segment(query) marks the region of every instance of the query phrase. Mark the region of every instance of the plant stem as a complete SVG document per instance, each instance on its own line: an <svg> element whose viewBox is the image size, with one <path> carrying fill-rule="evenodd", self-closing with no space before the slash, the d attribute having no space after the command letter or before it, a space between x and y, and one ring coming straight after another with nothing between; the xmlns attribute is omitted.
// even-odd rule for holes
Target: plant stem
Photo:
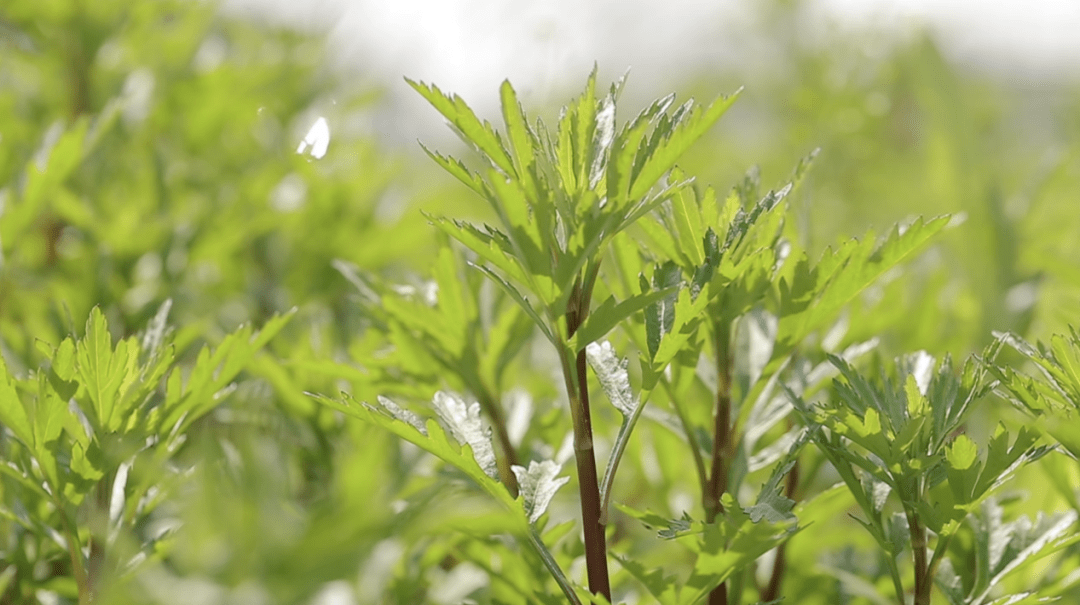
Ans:
<svg viewBox="0 0 1080 605"><path fill-rule="evenodd" d="M699 483L702 487L703 493L708 482L708 473L698 440L692 424L688 416L684 407L675 395L673 388L668 380L661 380L660 383L664 388L668 396L672 406L687 438L691 451L698 477Z"/></svg>
<svg viewBox="0 0 1080 605"><path fill-rule="evenodd" d="M587 439L587 444L579 450L577 437L575 433L575 454L578 470L588 574L590 590L595 594L601 594L611 601L611 593L608 574L606 548L605 526L601 522L601 501L599 491L599 482L592 439L591 418L586 379L586 355L583 349L577 355L577 370L579 385L579 397L583 432Z"/></svg>
<svg viewBox="0 0 1080 605"><path fill-rule="evenodd" d="M62 523L67 544L67 548L71 561L79 596L79 605L88 605L91 601L91 591L77 533L73 528L62 500L54 496L54 501Z"/></svg>
<svg viewBox="0 0 1080 605"><path fill-rule="evenodd" d="M914 605L930 605L931 589L932 584L927 561L927 542L926 529L922 525L917 514L909 510L907 516L913 556L915 579L915 586Z"/></svg>
<svg viewBox="0 0 1080 605"><path fill-rule="evenodd" d="M590 592L596 595L602 595L611 603L611 591L607 563L605 527L601 521L602 505L593 442L586 370L587 360L584 348L577 352L572 368L569 349L563 348L559 352L570 405L574 432L574 450L578 475L587 571ZM578 282L565 317L568 337L573 336L584 320L588 312L591 288L583 291Z"/></svg>
<svg viewBox="0 0 1080 605"><path fill-rule="evenodd" d="M730 355L730 324L721 320L715 327L715 345L717 360L717 388L711 475L703 491L703 505L705 509L705 519L707 523L714 523L718 514L725 512L720 499L728 486L728 450L732 441L730 433L731 417L731 377L732 367ZM708 601L709 605L728 605L727 586L723 582L710 593Z"/></svg>

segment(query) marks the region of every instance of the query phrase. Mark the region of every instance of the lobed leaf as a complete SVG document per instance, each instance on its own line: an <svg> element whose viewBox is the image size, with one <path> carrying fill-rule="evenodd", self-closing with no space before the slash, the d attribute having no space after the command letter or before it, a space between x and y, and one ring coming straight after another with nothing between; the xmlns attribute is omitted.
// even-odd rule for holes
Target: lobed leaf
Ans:
<svg viewBox="0 0 1080 605"><path fill-rule="evenodd" d="M513 163L496 132L488 122L482 122L459 95L448 96L435 86L413 81L406 77L406 82L422 96L446 118L465 142L473 146L485 156L490 163L509 175L515 174Z"/></svg>
<svg viewBox="0 0 1080 605"><path fill-rule="evenodd" d="M469 445L481 469L492 479L498 478L497 462L491 441L490 428L485 428L481 419L479 403L466 404L459 396L442 391L435 393L432 403L445 429L462 445Z"/></svg>
<svg viewBox="0 0 1080 605"><path fill-rule="evenodd" d="M557 477L562 466L548 459L539 463L535 461L530 461L528 469L516 465L512 468L519 485L520 494L523 499L525 511L530 523L535 523L543 515L556 491L569 481L569 477Z"/></svg>

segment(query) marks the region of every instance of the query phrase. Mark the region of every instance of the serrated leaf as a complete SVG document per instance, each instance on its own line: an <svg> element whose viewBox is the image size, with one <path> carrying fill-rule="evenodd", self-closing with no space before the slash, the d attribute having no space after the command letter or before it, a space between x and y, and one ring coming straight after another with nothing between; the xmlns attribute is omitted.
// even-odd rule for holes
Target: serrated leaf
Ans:
<svg viewBox="0 0 1080 605"><path fill-rule="evenodd" d="M847 242L835 251L830 250L823 254L817 265L811 268L807 258L799 263L795 283L781 285L783 310L778 331L776 353L770 366L779 364L783 356L808 334L828 323L840 309L887 271L919 250L935 235L947 226L950 217L942 216L926 221L918 219L905 230L895 229L885 241L876 247L871 233L861 241L853 240Z"/></svg>
<svg viewBox="0 0 1080 605"><path fill-rule="evenodd" d="M655 358L662 340L672 329L675 321L674 312L679 287L681 283L681 271L674 262L669 261L657 267L653 275L652 290L668 293L654 304L646 309L645 318L647 341L650 359Z"/></svg>
<svg viewBox="0 0 1080 605"><path fill-rule="evenodd" d="M683 188L672 197L671 206L675 229L681 245L680 249L687 257L692 266L700 266L705 260L704 250L698 245L706 235L702 224L701 213L696 198L696 194L692 188ZM682 179L678 176L672 175L677 181Z"/></svg>
<svg viewBox="0 0 1080 605"><path fill-rule="evenodd" d="M513 163L497 134L489 123L480 120L459 95L448 96L435 86L413 81L406 78L406 82L438 110L450 123L465 142L473 146L487 157L488 161L508 175L514 174Z"/></svg>
<svg viewBox="0 0 1080 605"><path fill-rule="evenodd" d="M255 354L280 332L298 310L294 308L283 314L274 316L265 323L262 329L256 332L250 325L243 326L223 339L215 349L204 347L199 353L186 383L181 390L176 370L169 376L165 401L156 417L155 428L161 433L179 432L210 411L220 403L230 384L247 365Z"/></svg>
<svg viewBox="0 0 1080 605"><path fill-rule="evenodd" d="M530 462L528 469L516 465L512 468L519 485L519 492L523 499L527 516L530 523L535 523L543 515L556 491L569 481L569 477L557 477L562 467L549 459L538 463L534 460Z"/></svg>
<svg viewBox="0 0 1080 605"><path fill-rule="evenodd" d="M33 433L30 420L16 390L14 381L1 354L0 357L0 422L10 428L17 438L30 448L34 445Z"/></svg>
<svg viewBox="0 0 1080 605"><path fill-rule="evenodd" d="M673 167L675 163L689 148L696 141L707 132L732 105L742 89L730 95L718 97L707 108L694 107L683 120L673 119L674 129L664 133L662 141L657 145L633 180L629 195L631 199L640 198L665 174Z"/></svg>
<svg viewBox="0 0 1080 605"><path fill-rule="evenodd" d="M984 503L982 519L977 528L977 537L980 547L980 564L984 570L967 602L971 605L986 604L992 590L1008 575L1027 563L1057 551L1080 540L1080 536L1070 530L1077 520L1077 513L1073 510L1051 516L1043 516L1041 512L1033 525L1027 517L1022 517L1010 523L1003 524L1000 519L1001 509L994 501Z"/></svg>
<svg viewBox="0 0 1080 605"><path fill-rule="evenodd" d="M70 338L65 338L57 348L52 358L52 369L62 381L73 381L76 372L75 359L76 348L74 341Z"/></svg>
<svg viewBox="0 0 1080 605"><path fill-rule="evenodd" d="M532 320L550 342L558 346L558 341L545 320L543 319L533 307L531 302L504 278L490 269L481 265L471 265L482 272L503 289L519 306Z"/></svg>
<svg viewBox="0 0 1080 605"><path fill-rule="evenodd" d="M596 115L595 133L590 151L591 159L589 181L590 188L596 188L604 176L606 171L610 150L615 134L615 120L616 112L615 95L614 91L604 98Z"/></svg>
<svg viewBox="0 0 1080 605"><path fill-rule="evenodd" d="M600 343L590 343L586 348L587 359L610 402L617 408L624 417L632 416L636 411L639 405L639 401L634 395L629 380L628 367L629 361L625 358L621 360L617 357L611 344L607 340Z"/></svg>
<svg viewBox="0 0 1080 605"><path fill-rule="evenodd" d="M409 422L396 418L384 410L371 406L358 404L350 395L344 394L340 400L313 393L306 393L311 397L330 407L346 414L377 425L445 461L462 472L509 510L521 510L503 484L488 475L471 452L471 446L462 446L455 438L451 444L451 439L440 424L434 420L427 420L424 432ZM524 525L526 518L522 514L521 519Z"/></svg>
<svg viewBox="0 0 1080 605"><path fill-rule="evenodd" d="M507 135L513 155L517 176L525 185L528 192L535 195L536 184L531 177L531 171L534 160L534 148L539 145L535 136L531 131L514 89L508 80L504 80L500 88L502 111Z"/></svg>
<svg viewBox="0 0 1080 605"><path fill-rule="evenodd" d="M664 304L664 301L676 293L676 289L672 287L643 293L632 296L620 302L616 302L615 297L611 296L600 305L591 311L581 326L570 340L568 346L574 351L578 351L606 335L612 329L634 314L644 309L648 309L657 304ZM671 313L671 320L675 316Z"/></svg>
<svg viewBox="0 0 1080 605"><path fill-rule="evenodd" d="M755 504L743 510L749 516L752 522L757 523L763 520L772 523L795 520L792 511L796 503L782 493L783 489L780 482L796 463L792 460L777 468L761 490Z"/></svg>
<svg viewBox="0 0 1080 605"><path fill-rule="evenodd" d="M394 418L410 425L423 435L427 437L427 430L425 422L417 415L409 410L400 407L393 401L381 395L377 397L378 404Z"/></svg>
<svg viewBox="0 0 1080 605"><path fill-rule="evenodd" d="M679 580L675 574L666 575L663 568L656 568L649 570L642 564L632 559L614 554L615 558L626 571L645 587L658 602L665 604L677 602L679 591Z"/></svg>
<svg viewBox="0 0 1080 605"><path fill-rule="evenodd" d="M951 467L956 470L965 470L971 467L977 458L978 453L978 449L975 443L965 434L961 434L947 447L946 454L947 459Z"/></svg>
<svg viewBox="0 0 1080 605"><path fill-rule="evenodd" d="M622 413L623 419L611 450L600 486L601 510L600 518L602 524L606 524L614 480L620 463L632 433L640 417L644 404L633 392L627 371L628 359L619 360L609 342L605 341L601 344L592 343L586 349L587 360L597 376L610 401Z"/></svg>
<svg viewBox="0 0 1080 605"><path fill-rule="evenodd" d="M491 441L491 429L484 427L480 412L480 406L478 402L467 404L455 394L439 391L433 397L433 406L446 430L462 445L469 445L481 469L490 477L494 479L498 477L497 463Z"/></svg>
<svg viewBox="0 0 1080 605"><path fill-rule="evenodd" d="M753 523L757 523L763 519L771 523L777 523L795 521L795 516L791 513L796 503L783 493L784 488L781 483L797 462L801 450L810 439L810 431L804 428L800 430L787 445L786 454L773 470L769 478L761 489L754 505L743 510Z"/></svg>
<svg viewBox="0 0 1080 605"><path fill-rule="evenodd" d="M430 149L421 143L421 148L432 160L446 171L490 203L494 203L492 194L479 174L469 169L461 161L438 153Z"/></svg>

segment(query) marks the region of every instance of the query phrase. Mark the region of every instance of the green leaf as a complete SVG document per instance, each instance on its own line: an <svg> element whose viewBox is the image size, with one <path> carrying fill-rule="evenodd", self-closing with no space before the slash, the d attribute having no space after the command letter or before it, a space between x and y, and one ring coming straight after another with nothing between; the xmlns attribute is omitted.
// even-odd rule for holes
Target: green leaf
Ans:
<svg viewBox="0 0 1080 605"><path fill-rule="evenodd" d="M971 467L977 458L978 449L974 442L964 434L960 434L947 449L946 456L951 467L956 470L965 470Z"/></svg>
<svg viewBox="0 0 1080 605"><path fill-rule="evenodd" d="M512 285L501 276L490 269L480 265L473 265L497 284L518 304L540 329L550 342L558 347L558 341L546 322L537 312L533 307L530 301L523 295Z"/></svg>
<svg viewBox="0 0 1080 605"><path fill-rule="evenodd" d="M663 568L656 568L649 570L642 564L630 558L614 554L614 557L626 571L645 587L659 604L678 603L679 585L678 577L674 574L666 575Z"/></svg>
<svg viewBox="0 0 1080 605"><path fill-rule="evenodd" d="M675 226L675 230L678 235L681 251L686 254L691 265L699 266L706 260L703 249L698 244L705 239L705 233L701 216L701 211L698 205L695 192L690 188L683 188L672 197L671 205ZM672 180L682 180L682 175L673 172Z"/></svg>
<svg viewBox="0 0 1080 605"><path fill-rule="evenodd" d="M854 240L848 241L835 251L829 250L824 253L816 266L811 269L808 260L804 259L799 263L793 283L780 283L782 308L776 348L769 373L782 362L783 357L808 334L830 322L841 309L887 271L915 253L948 224L950 217L942 216L924 222L921 217L904 230L896 228L884 242L876 247L871 233L861 242Z"/></svg>
<svg viewBox="0 0 1080 605"><path fill-rule="evenodd" d="M654 292L662 292L667 293L646 310L645 317L647 343L651 360L655 358L664 337L672 330L675 319L674 310L679 288L681 284L681 271L672 260L657 267L653 275L652 288ZM648 287L643 278L643 291L648 291Z"/></svg>
<svg viewBox="0 0 1080 605"><path fill-rule="evenodd" d="M199 353L186 383L182 389L178 372L174 369L167 380L165 403L155 412L153 425L155 430L162 434L176 434L220 404L223 391L249 363L253 356L278 334L298 310L294 308L285 314L276 315L266 322L261 330L256 333L251 325L246 325L225 337L215 349L204 347Z"/></svg>
<svg viewBox="0 0 1080 605"><path fill-rule="evenodd" d="M591 311L581 326L567 344L572 351L578 351L606 335L609 331L634 314L657 304L663 304L664 300L674 295L676 291L675 287L638 294L617 303L612 295L599 306Z"/></svg>
<svg viewBox="0 0 1080 605"><path fill-rule="evenodd" d="M459 95L447 96L435 86L413 81L406 77L406 82L430 103L446 118L465 142L472 145L486 157L488 161L508 175L515 174L513 163L496 132L488 122L482 122Z"/></svg>
<svg viewBox="0 0 1080 605"><path fill-rule="evenodd" d="M1048 516L1039 515L1034 523L1024 516L1010 523L1002 523L1002 509L994 500L988 500L983 506L975 527L977 547L976 557L980 572L966 602L971 605L982 605L988 601L997 586L1007 576L1035 561L1080 541L1080 535L1071 530L1077 520L1077 512L1073 510Z"/></svg>
<svg viewBox="0 0 1080 605"><path fill-rule="evenodd" d="M788 448L788 452L784 459L774 468L769 478L761 489L754 505L744 510L752 522L757 523L764 519L770 523L777 523L795 521L796 519L792 512L796 502L784 495L782 482L787 474L794 468L799 454L810 437L810 431L803 429Z"/></svg>
<svg viewBox="0 0 1080 605"><path fill-rule="evenodd" d="M631 199L640 198L663 176L674 166L676 162L689 148L695 142L708 131L731 106L742 89L731 95L719 97L703 110L699 107L693 108L684 120L673 119L674 129L662 133L662 141L650 155L633 180L629 195Z"/></svg>
<svg viewBox="0 0 1080 605"><path fill-rule="evenodd" d="M479 174L469 169L460 161L440 154L421 144L420 145L424 152L441 167L491 204L495 205L494 195Z"/></svg>
<svg viewBox="0 0 1080 605"><path fill-rule="evenodd" d="M413 423L415 416L403 416L397 407L398 415L392 414L389 410L364 404L358 404L349 394L343 394L341 401L317 394L307 394L324 404L344 413L381 427L432 454L458 469L509 510L521 511L522 531L527 531L527 519L522 508L510 495L505 486L493 478L481 467L468 444L462 446L454 438L454 444L439 423L429 419L422 427ZM398 416L404 417L409 420L402 420Z"/></svg>
<svg viewBox="0 0 1080 605"><path fill-rule="evenodd" d="M33 431L29 418L17 392L13 378L10 374L2 355L0 355L0 421L12 431L18 439L28 447L34 447Z"/></svg>
<svg viewBox="0 0 1080 605"><path fill-rule="evenodd" d="M535 197L538 193L531 173L534 162L534 148L539 146L536 137L529 128L527 120L512 86L508 80L504 80L500 88L502 110L515 165L517 177L525 184L526 192Z"/></svg>
<svg viewBox="0 0 1080 605"><path fill-rule="evenodd" d="M699 553L691 575L684 588L681 603L695 603L714 588L740 572L764 554L787 540L793 533L793 524L789 522L773 523L765 520L755 523L740 509L729 494L724 494L724 506L728 513L718 524L706 524L699 540Z"/></svg>
<svg viewBox="0 0 1080 605"><path fill-rule="evenodd" d="M96 424L95 431L109 433L117 431L124 419L119 415L121 401L127 389L137 377L138 345L132 340L122 340L118 342L114 351L106 319L100 309L96 307L92 310L86 325L86 334L77 347L77 364L80 377L93 405L92 423Z"/></svg>

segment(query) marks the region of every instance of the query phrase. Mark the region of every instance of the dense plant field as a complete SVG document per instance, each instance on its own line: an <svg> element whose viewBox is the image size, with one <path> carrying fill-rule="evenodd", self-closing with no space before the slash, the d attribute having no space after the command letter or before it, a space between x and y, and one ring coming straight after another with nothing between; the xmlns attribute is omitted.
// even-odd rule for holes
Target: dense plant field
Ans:
<svg viewBox="0 0 1080 605"><path fill-rule="evenodd" d="M176 0L142 3L8 0L0 9L0 603L884 603L1014 604L1080 597L1080 410L1080 120L1067 83L1045 81L1040 98L952 68L927 39L915 39L874 58L858 52L865 40L838 38L830 47L801 47L795 18L773 13L779 65L697 78L686 86L705 101L664 96L639 108L623 100L627 77L608 85L594 71L559 112L524 106L510 81L501 86L498 126L477 116L464 100L429 83L408 81L465 143L414 157L381 150L369 125L380 97L324 70L320 45L301 34L221 18L212 6Z"/></svg>

